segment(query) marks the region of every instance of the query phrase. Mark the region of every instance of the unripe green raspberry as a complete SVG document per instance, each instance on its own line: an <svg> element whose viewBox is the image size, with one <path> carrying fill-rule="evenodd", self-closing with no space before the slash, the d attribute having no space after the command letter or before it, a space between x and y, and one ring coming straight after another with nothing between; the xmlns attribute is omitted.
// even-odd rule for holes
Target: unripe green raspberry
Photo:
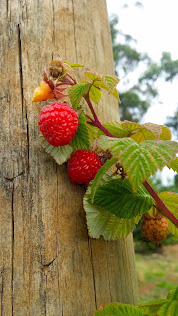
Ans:
<svg viewBox="0 0 178 316"><path fill-rule="evenodd" d="M158 243L159 242L166 238L167 234L168 236L169 228L169 224L166 218L163 217L159 215L158 217L149 219L148 218L144 218L141 226L142 227L142 231L145 237L151 241Z"/></svg>

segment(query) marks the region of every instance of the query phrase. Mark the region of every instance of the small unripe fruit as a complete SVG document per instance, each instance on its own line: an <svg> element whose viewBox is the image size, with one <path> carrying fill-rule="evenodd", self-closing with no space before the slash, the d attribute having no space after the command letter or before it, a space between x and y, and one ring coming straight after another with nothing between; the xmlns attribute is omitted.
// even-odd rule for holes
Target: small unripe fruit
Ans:
<svg viewBox="0 0 178 316"><path fill-rule="evenodd" d="M169 228L169 224L166 218L163 217L159 215L158 217L149 219L148 218L144 218L142 223L141 225L142 231L145 237L151 241L158 243L159 242L166 238L167 234L168 236Z"/></svg>
<svg viewBox="0 0 178 316"><path fill-rule="evenodd" d="M54 95L51 88L49 86L45 81L43 81L39 84L41 85L35 89L34 92L32 100L32 102L36 102L43 101L49 99L53 99L54 97Z"/></svg>

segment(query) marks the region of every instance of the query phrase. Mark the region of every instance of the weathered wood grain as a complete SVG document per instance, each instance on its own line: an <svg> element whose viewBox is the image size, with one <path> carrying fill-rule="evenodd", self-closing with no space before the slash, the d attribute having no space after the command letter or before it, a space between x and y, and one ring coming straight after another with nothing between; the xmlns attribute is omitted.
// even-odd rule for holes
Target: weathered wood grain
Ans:
<svg viewBox="0 0 178 316"><path fill-rule="evenodd" d="M0 119L0 236L0 316L14 315L19 316L39 316L43 315L52 316L91 316L100 304L105 304L112 301L120 301L130 303L137 303L137 283L136 279L132 236L115 242L105 242L101 239L97 240L88 239L84 209L81 205L85 187L71 183L66 172L66 165L59 167L41 147L39 138L38 119L42 103L31 104L31 99L34 88L40 83L43 65L48 65L52 58L56 58L58 51L64 59L72 63L77 62L85 64L89 69L104 74L113 74L113 66L112 49L105 0L5 0L1 0L0 4L1 18L0 22L1 38L1 57L0 68L1 72ZM118 105L115 99L106 95L96 109L103 122L118 117Z"/></svg>

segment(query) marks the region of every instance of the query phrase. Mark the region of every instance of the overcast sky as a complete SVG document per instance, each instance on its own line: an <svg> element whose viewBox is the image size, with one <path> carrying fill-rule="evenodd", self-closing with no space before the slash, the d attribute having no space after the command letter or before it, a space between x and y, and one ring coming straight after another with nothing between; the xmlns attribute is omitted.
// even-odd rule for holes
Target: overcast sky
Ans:
<svg viewBox="0 0 178 316"><path fill-rule="evenodd" d="M137 47L138 51L145 52L155 61L159 62L163 51L169 51L171 54L173 59L178 59L178 45L177 41L178 25L178 1L176 0L165 1L161 0L142 0L143 8L139 8L133 5L137 1L133 0L123 1L125 0L107 0L108 12L110 16L113 13L119 16L119 27L124 33L132 35L137 41ZM152 121L153 123L164 124L167 116L173 114L178 106L178 81L176 78L172 83L163 81L165 80L160 80L159 85L159 98L153 104L154 106L149 109L144 119L146 121ZM128 8L123 8L124 2L129 4ZM124 79L125 78L121 78L121 84Z"/></svg>
<svg viewBox="0 0 178 316"><path fill-rule="evenodd" d="M133 5L137 0L107 0L108 13L109 15L114 14L118 15L119 19L119 27L123 33L128 34L137 40L137 50L141 52L146 52L155 62L159 62L163 51L171 52L172 59L178 59L178 43L177 39L178 27L178 0L163 1L163 0L142 0L143 6L141 9ZM158 84L159 98L154 101L142 121L142 123L149 122L160 124L165 124L167 116L172 116L178 107L178 78L170 82L165 82L164 79L159 80ZM168 177L174 174L173 172L166 173L165 176ZM127 8L122 8L125 3L129 4ZM121 78L121 88L124 81L124 78Z"/></svg>

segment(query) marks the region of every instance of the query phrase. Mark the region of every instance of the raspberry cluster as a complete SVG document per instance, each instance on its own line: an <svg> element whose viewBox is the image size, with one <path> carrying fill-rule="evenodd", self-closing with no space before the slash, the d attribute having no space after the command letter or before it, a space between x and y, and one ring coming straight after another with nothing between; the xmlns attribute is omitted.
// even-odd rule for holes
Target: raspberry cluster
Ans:
<svg viewBox="0 0 178 316"><path fill-rule="evenodd" d="M76 112L69 106L65 103L60 103L56 102L48 106L44 107L41 111L39 120L39 124L40 130L47 141L53 146L63 146L69 144L74 137L78 128L78 116ZM73 154L68 163L68 173L73 182L80 184L87 183L94 179L95 175L102 165L98 157L95 152L81 149L79 149Z"/></svg>
<svg viewBox="0 0 178 316"><path fill-rule="evenodd" d="M165 217L159 216L156 218L152 218L150 219L144 218L141 226L142 227L142 231L145 237L151 241L158 243L159 242L166 238L167 235L169 231L169 224Z"/></svg>
<svg viewBox="0 0 178 316"><path fill-rule="evenodd" d="M95 176L98 171L101 167L102 165L98 157L94 151L89 152L88 150L79 149L72 155L68 163L68 174L72 181L76 183L81 184L87 183L94 179Z"/></svg>
<svg viewBox="0 0 178 316"><path fill-rule="evenodd" d="M39 122L40 131L41 131L43 135L49 143L53 146L63 146L69 144L70 142L74 137L78 128L78 116L76 112L69 106L65 103L58 103L56 102L52 104L52 105L44 107L41 111Z"/></svg>

